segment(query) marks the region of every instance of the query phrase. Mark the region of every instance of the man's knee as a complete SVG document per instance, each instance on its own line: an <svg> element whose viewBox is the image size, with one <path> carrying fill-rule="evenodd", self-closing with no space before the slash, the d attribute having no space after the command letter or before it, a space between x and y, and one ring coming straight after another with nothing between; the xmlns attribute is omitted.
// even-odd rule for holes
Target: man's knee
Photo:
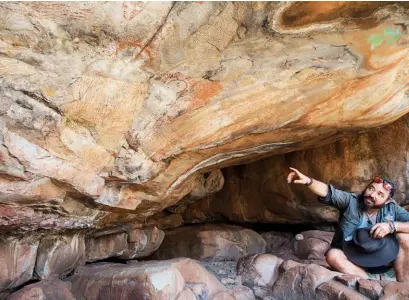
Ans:
<svg viewBox="0 0 409 300"><path fill-rule="evenodd" d="M326 256L325 256L328 264L333 267L334 266L336 266L343 262L346 258L346 257L343 251L339 249L333 248L327 251Z"/></svg>

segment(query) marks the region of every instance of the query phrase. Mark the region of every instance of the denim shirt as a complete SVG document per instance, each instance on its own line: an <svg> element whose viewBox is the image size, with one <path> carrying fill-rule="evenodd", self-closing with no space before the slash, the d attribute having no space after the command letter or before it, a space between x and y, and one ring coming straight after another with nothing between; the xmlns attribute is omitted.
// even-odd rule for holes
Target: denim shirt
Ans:
<svg viewBox="0 0 409 300"><path fill-rule="evenodd" d="M330 247L343 249L342 248L343 243L347 237L352 235L355 229L359 227L364 217L363 211L364 205L362 195L343 191L335 189L332 185L329 185L329 191L326 197L318 197L318 201L336 208L340 211L339 216L339 225L336 231L333 239ZM409 222L409 212L408 212L397 204L393 199L379 209L376 220L377 223L390 221L403 222Z"/></svg>

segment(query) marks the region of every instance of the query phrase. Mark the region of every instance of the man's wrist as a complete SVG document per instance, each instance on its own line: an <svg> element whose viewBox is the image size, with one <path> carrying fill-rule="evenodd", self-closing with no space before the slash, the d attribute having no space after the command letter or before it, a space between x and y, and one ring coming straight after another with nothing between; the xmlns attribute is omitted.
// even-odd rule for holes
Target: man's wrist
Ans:
<svg viewBox="0 0 409 300"><path fill-rule="evenodd" d="M310 181L309 183L305 183L306 186L310 186L313 182L313 179L311 177L307 177L311 180Z"/></svg>

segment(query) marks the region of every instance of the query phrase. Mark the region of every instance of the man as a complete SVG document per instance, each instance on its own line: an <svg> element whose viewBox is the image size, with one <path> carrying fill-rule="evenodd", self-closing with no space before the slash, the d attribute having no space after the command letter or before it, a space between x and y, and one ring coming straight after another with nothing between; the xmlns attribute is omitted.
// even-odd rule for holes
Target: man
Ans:
<svg viewBox="0 0 409 300"><path fill-rule="evenodd" d="M409 235L404 233L409 233L409 213L398 205L392 198L395 192L394 184L389 179L376 176L361 194L350 193L335 189L332 185L328 185L303 174L296 169L290 167L291 171L287 178L288 183L303 184L307 186L312 192L318 196L319 201L336 208L340 211L339 225L335 233L330 249L326 254L327 263L335 270L346 274L356 275L364 278L368 278L367 272L362 268L349 261L342 250L343 243L351 240L354 232L358 228L368 227L373 226L370 231L373 238L382 238L387 235L396 233L399 240L400 248L398 255L393 265L395 270L397 281L409 283Z"/></svg>

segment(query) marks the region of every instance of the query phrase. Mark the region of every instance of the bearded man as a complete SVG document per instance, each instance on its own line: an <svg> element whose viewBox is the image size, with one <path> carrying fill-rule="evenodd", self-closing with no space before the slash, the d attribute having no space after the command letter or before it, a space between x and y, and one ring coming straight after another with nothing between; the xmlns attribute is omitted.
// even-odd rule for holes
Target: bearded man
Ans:
<svg viewBox="0 0 409 300"><path fill-rule="evenodd" d="M337 271L347 274L359 276L363 278L368 278L368 270L350 261L345 254L345 246L355 241L354 233L362 231L360 228L369 228L368 233L374 241L385 238L389 235L396 235L399 241L399 244L395 254L396 258L392 263L396 276L397 281L409 283L409 233L409 213L397 204L393 199L395 191L395 187L392 181L387 178L376 176L361 194L347 192L336 189L331 185L326 184L303 174L296 169L290 167L291 171L287 178L288 183L302 184L307 186L313 193L317 195L319 201L336 208L340 211L339 225L332 240L331 247L326 254L326 260L330 267Z"/></svg>

